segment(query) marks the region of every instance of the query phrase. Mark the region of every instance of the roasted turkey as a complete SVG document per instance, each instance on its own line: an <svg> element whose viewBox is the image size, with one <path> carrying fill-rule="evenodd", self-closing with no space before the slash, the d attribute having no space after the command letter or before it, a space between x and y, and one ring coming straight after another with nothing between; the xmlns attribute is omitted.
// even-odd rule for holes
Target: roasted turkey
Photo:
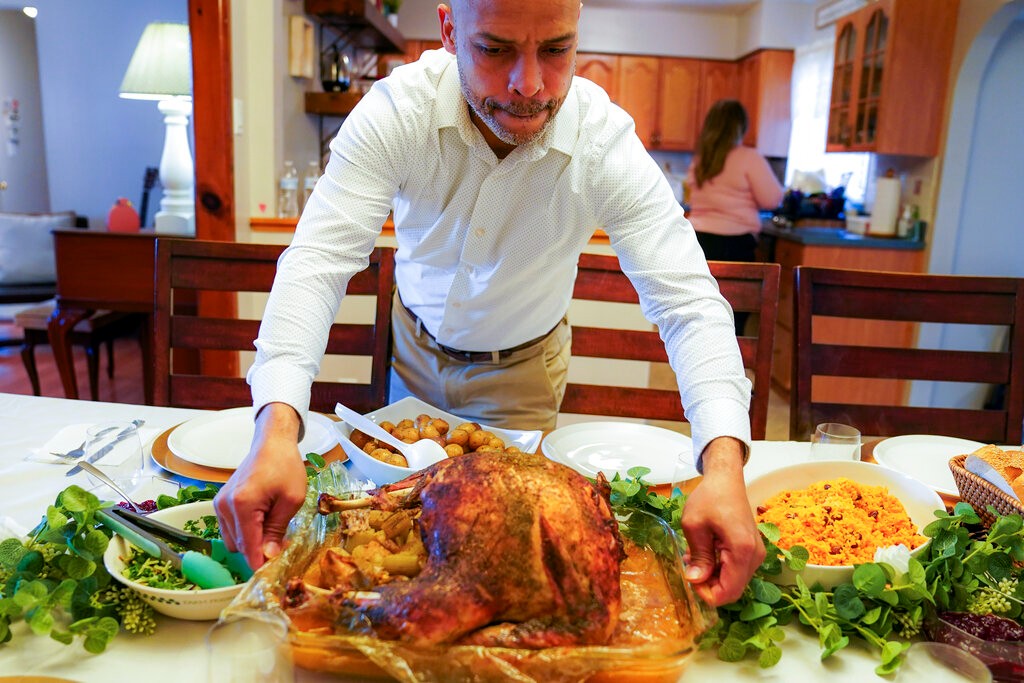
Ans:
<svg viewBox="0 0 1024 683"><path fill-rule="evenodd" d="M508 452L487 452L443 460L410 479L375 491L374 504L382 508L421 506L420 531L428 555L422 572L411 580L379 586L379 600L361 601L358 607L371 623L378 637L422 644L454 643L527 648L606 643L615 628L620 608L620 564L624 556L621 539L609 503L607 482L600 476L596 486L571 469L538 455ZM335 509L329 496L321 500L322 513ZM403 499L389 492L413 487Z"/></svg>

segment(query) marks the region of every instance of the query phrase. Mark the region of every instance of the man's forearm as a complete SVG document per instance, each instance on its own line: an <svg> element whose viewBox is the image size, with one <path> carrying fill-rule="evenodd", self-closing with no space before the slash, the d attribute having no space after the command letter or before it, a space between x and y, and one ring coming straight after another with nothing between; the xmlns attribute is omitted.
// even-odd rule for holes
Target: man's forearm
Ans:
<svg viewBox="0 0 1024 683"><path fill-rule="evenodd" d="M742 469L748 457L748 451L746 445L736 438L723 436L712 440L705 449L702 455L702 468L704 476L742 476Z"/></svg>

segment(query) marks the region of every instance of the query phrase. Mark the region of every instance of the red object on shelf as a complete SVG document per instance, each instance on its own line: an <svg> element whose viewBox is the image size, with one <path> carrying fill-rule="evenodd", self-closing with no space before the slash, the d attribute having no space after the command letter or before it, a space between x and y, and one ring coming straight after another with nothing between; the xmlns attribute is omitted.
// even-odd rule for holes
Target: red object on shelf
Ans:
<svg viewBox="0 0 1024 683"><path fill-rule="evenodd" d="M110 211L107 218L107 229L111 232L139 232L140 228L140 218L138 213L127 198L120 197Z"/></svg>

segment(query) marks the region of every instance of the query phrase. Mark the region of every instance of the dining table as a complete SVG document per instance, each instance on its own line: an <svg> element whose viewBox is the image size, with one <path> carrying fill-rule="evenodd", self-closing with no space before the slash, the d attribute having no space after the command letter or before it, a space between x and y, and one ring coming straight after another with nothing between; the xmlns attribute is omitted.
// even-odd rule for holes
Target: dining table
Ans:
<svg viewBox="0 0 1024 683"><path fill-rule="evenodd" d="M72 482L91 489L91 483L81 475L65 477L69 466L39 457L42 450L55 434L71 425L143 419L149 434L159 433L205 413L198 410L8 394L0 393L0 539L35 527L59 492ZM12 641L0 646L0 680L15 680L15 676L46 677L88 683L109 683L113 681L144 681L148 683L208 680L209 653L205 639L215 621L181 621L157 614L154 635L118 634L101 654L88 654L78 640L69 645L30 633L23 621L14 625ZM773 667L762 670L754 659L737 663L720 662L714 651L698 651L691 657L680 681L736 680L755 681L828 680L833 683L841 681L892 680L875 676L878 653L858 640L823 662L816 634L792 623L785 630L781 661ZM759 474L809 458L809 443L786 441L758 441L753 443L745 474L748 481ZM142 487L202 483L162 469L153 458L149 442ZM295 669L295 682L356 681L361 679ZM958 678L936 665L927 673L930 683ZM102 499L116 499L109 490L94 490Z"/></svg>

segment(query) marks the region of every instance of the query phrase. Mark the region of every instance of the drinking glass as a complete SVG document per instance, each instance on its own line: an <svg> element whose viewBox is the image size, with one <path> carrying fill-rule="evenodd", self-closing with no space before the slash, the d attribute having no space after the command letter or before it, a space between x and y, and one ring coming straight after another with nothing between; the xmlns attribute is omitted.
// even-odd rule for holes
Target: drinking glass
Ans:
<svg viewBox="0 0 1024 683"><path fill-rule="evenodd" d="M254 615L250 617L224 617L212 626L206 637L208 672L209 683L293 683L295 676L290 644L287 639L287 626L281 621L268 616Z"/></svg>
<svg viewBox="0 0 1024 683"><path fill-rule="evenodd" d="M811 460L817 461L836 460L860 460L861 434L855 427L839 423L822 423L817 426L811 441Z"/></svg>
<svg viewBox="0 0 1024 683"><path fill-rule="evenodd" d="M127 492L132 492L141 479L144 466L142 446L137 426L130 421L97 424L90 427L86 433L85 459L104 473ZM94 485L99 485L103 482L87 474ZM99 453L99 458L93 458Z"/></svg>

